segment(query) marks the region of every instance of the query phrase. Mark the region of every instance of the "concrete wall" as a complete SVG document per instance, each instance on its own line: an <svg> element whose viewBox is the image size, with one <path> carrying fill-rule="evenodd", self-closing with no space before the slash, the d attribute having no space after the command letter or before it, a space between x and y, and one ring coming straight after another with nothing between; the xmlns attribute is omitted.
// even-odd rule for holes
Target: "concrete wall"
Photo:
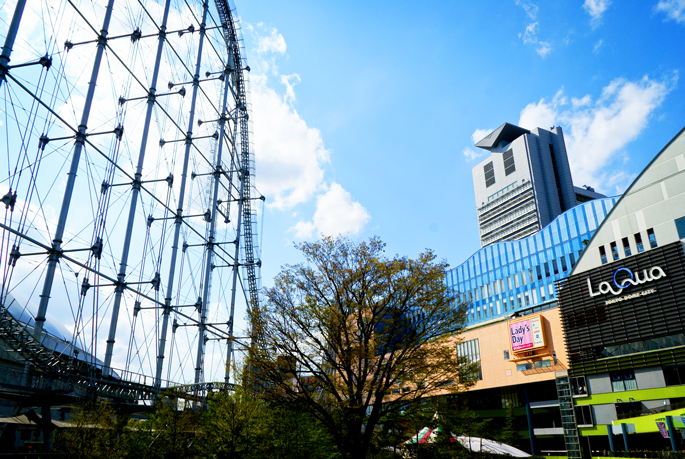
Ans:
<svg viewBox="0 0 685 459"><path fill-rule="evenodd" d="M679 240L674 220L685 215L685 132L681 132L654 160L635 181L617 203L596 233L587 249L576 265L573 274L582 273L602 265L598 248L603 245L611 262L610 242L617 242L620 260L625 257L621 242L622 237L628 237L632 255L638 254L634 235L640 232L645 250L650 250L649 240L646 232L648 228L653 228L659 247Z"/></svg>
<svg viewBox="0 0 685 459"><path fill-rule="evenodd" d="M546 348L534 350L537 355L547 354L536 359L552 360L551 366L542 368L524 371L517 371L517 364L527 360L513 361L516 357L511 350L508 323L504 321L466 331L461 335L464 341L478 338L481 358L481 367L483 380L478 382L472 390L508 386L555 379L555 371L568 368L567 356L563 340L560 315L557 307L540 313L543 319ZM552 352L556 353L558 365L554 367ZM504 350L509 351L510 359L504 360Z"/></svg>

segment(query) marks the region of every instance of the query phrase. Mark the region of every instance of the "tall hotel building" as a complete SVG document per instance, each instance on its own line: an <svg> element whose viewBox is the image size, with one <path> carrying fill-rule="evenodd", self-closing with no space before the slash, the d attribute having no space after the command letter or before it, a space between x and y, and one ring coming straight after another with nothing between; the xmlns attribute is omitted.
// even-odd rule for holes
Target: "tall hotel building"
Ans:
<svg viewBox="0 0 685 459"><path fill-rule="evenodd" d="M595 232L616 202L616 198L607 198L587 188L574 188L561 128L528 130L506 123L475 145L491 152L490 156L472 169L482 248L446 274L447 283L455 292L460 302L468 305L468 326L457 346L458 354L481 362L480 379L466 395L472 410L493 420L495 426L503 421L508 409L512 408L532 453L564 450L564 439L556 383L556 372L569 369L555 287L556 282L568 276ZM520 346L511 344L513 330L527 328L537 329L536 338Z"/></svg>
<svg viewBox="0 0 685 459"><path fill-rule="evenodd" d="M536 128L532 132L506 122L475 145L492 153L488 158L473 168L473 181L479 220L481 247L500 241L521 239L537 232L545 227L563 212L574 207L580 202L602 197L590 188L575 188L572 182L563 133L560 127L554 127L549 130Z"/></svg>

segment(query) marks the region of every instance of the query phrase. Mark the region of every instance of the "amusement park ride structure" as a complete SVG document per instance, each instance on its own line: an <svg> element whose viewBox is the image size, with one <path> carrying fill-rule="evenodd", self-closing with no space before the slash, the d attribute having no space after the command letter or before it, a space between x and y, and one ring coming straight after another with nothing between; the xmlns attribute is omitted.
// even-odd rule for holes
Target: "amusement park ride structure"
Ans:
<svg viewBox="0 0 685 459"><path fill-rule="evenodd" d="M240 342L234 335L235 313L259 306L260 260L257 233L257 204L264 200L254 186L254 160L250 135L248 73L239 26L228 0L162 1L108 0L106 7L76 0L17 1L0 58L0 90L2 145L0 248L0 394L29 397L49 393L78 397L98 395L120 403L145 404L172 387L197 400L211 390L231 388L236 347L249 348L251 341Z"/></svg>

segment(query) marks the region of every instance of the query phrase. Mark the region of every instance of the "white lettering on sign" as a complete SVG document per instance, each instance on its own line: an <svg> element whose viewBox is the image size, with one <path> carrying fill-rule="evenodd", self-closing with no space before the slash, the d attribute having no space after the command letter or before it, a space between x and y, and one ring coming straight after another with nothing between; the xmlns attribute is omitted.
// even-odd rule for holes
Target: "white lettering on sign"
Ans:
<svg viewBox="0 0 685 459"><path fill-rule="evenodd" d="M621 267L615 271L613 277L613 283L616 289L608 282L604 281L600 282L595 292L589 277L587 280L589 295L593 297L609 293L616 295L620 295L625 288L642 284L666 277L666 274L660 266L655 266L648 269L644 269L641 274L638 270L634 274L629 268ZM616 276L620 273L627 273L628 277L623 278L619 281Z"/></svg>

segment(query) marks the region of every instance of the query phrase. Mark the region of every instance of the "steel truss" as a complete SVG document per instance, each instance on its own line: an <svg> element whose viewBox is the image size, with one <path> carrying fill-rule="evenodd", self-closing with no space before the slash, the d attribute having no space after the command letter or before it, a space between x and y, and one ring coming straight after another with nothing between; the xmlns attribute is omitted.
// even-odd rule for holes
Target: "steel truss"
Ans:
<svg viewBox="0 0 685 459"><path fill-rule="evenodd" d="M252 201L263 199L254 188L254 163L250 140L248 79L239 27L227 0L186 2L166 0L163 6L151 1L109 0L104 9L74 0L27 3L18 0L0 57L0 95L5 113L2 122L8 156L0 181L7 192L1 200L5 207L0 229L0 264L2 271L0 294L0 366L24 365L20 378L1 379L0 386L34 388L50 386L130 401L151 400L170 387L201 397L208 391L232 387L230 370L234 351L235 308L259 306L260 258L256 244L257 213ZM17 318L38 302L33 322ZM38 39L29 33L38 19L44 24ZM67 333L54 333L61 323L68 326Z"/></svg>

